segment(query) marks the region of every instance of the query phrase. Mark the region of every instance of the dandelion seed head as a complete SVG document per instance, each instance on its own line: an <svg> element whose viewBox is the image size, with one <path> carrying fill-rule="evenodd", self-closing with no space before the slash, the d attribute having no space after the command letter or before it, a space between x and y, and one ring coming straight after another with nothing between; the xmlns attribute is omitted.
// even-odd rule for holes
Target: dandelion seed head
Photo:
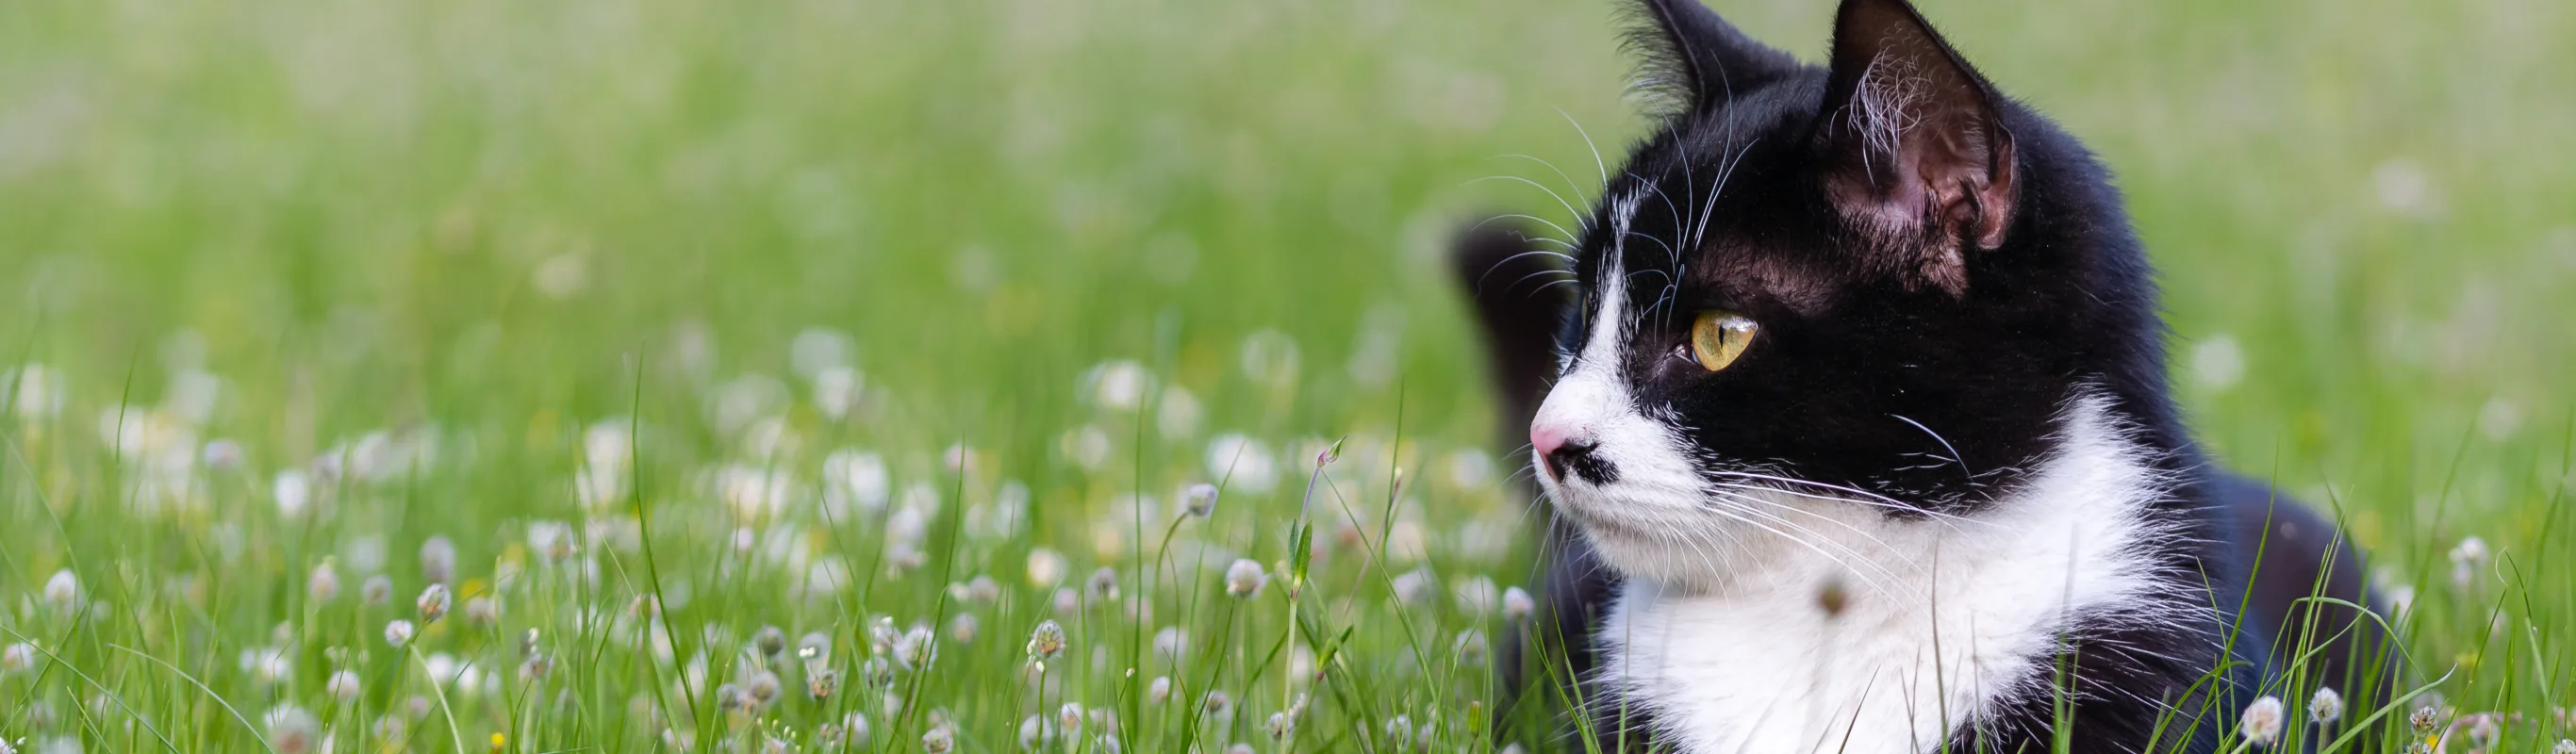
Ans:
<svg viewBox="0 0 2576 754"><path fill-rule="evenodd" d="M447 614L450 608L452 599L448 589L442 582L429 584L414 602L421 623L425 625L435 623Z"/></svg>
<svg viewBox="0 0 2576 754"><path fill-rule="evenodd" d="M311 483L306 473L300 470L289 469L278 473L272 480L270 490L273 503L282 516L289 519L300 519L311 507Z"/></svg>
<svg viewBox="0 0 2576 754"><path fill-rule="evenodd" d="M1278 481L1277 461L1266 444L1241 434L1223 434L1211 439L1204 461L1207 473L1224 481L1227 489L1241 491L1257 495L1267 493L1276 488Z"/></svg>
<svg viewBox="0 0 2576 754"><path fill-rule="evenodd" d="M299 707L288 706L272 711L267 717L270 747L280 754L308 754L316 751L319 744L319 724L312 714Z"/></svg>
<svg viewBox="0 0 2576 754"><path fill-rule="evenodd" d="M528 655L521 663L518 670L519 681L524 685L541 681L550 675L553 665L553 658L549 655L541 653Z"/></svg>
<svg viewBox="0 0 2576 754"><path fill-rule="evenodd" d="M1055 736L1055 731L1052 723L1040 715L1033 714L1024 718L1018 729L1019 742L1022 748L1035 751L1053 742Z"/></svg>
<svg viewBox="0 0 2576 754"><path fill-rule="evenodd" d="M1182 493L1180 497L1183 503L1183 510L1188 516L1205 519L1211 516L1220 496L1220 489L1214 484L1198 483L1189 486Z"/></svg>
<svg viewBox="0 0 2576 754"><path fill-rule="evenodd" d="M2409 716L2409 724L2419 735L2429 733L2440 723L2440 712L2436 705L2426 704L2417 707Z"/></svg>
<svg viewBox="0 0 2576 754"><path fill-rule="evenodd" d="M844 739L850 748L863 748L867 746L871 731L868 718L862 712L852 711L843 720L842 724Z"/></svg>
<svg viewBox="0 0 2576 754"><path fill-rule="evenodd" d="M936 656L936 635L925 625L912 627L899 637L893 647L895 659L907 670L925 670L931 666Z"/></svg>
<svg viewBox="0 0 2576 754"><path fill-rule="evenodd" d="M1156 655L1169 662L1178 663L1183 659L1188 649L1189 639L1186 629L1176 626L1166 626L1156 631L1152 639L1153 648Z"/></svg>
<svg viewBox="0 0 2576 754"><path fill-rule="evenodd" d="M498 601L490 595L473 597L466 602L464 613L469 623L487 629L497 625L501 611Z"/></svg>
<svg viewBox="0 0 2576 754"><path fill-rule="evenodd" d="M1120 596L1119 576L1115 569L1104 566L1094 571L1086 585L1093 600L1105 602L1118 600Z"/></svg>
<svg viewBox="0 0 2576 754"><path fill-rule="evenodd" d="M1453 643L1454 650L1461 663L1470 667L1482 667L1486 662L1489 652L1488 640L1482 631L1472 628L1461 631Z"/></svg>
<svg viewBox="0 0 2576 754"><path fill-rule="evenodd" d="M1051 549L1042 547L1031 550L1026 561L1026 573L1029 583L1033 586L1047 587L1059 583L1066 575L1067 563L1063 556Z"/></svg>
<svg viewBox="0 0 2576 754"><path fill-rule="evenodd" d="M838 672L830 668L817 665L809 665L806 671L806 686L808 695L813 699L819 701L829 698L838 689L839 679Z"/></svg>
<svg viewBox="0 0 2576 754"><path fill-rule="evenodd" d="M2277 741L2281 733L2284 719L2284 706L2279 698L2267 695L2257 699L2244 710L2241 723L2242 730L2246 738L2260 745L2268 746Z"/></svg>
<svg viewBox="0 0 2576 754"><path fill-rule="evenodd" d="M77 607L81 594L78 577L69 569L60 569L50 576L43 587L43 598L48 605L58 612L68 613Z"/></svg>
<svg viewBox="0 0 2576 754"><path fill-rule="evenodd" d="M892 662L881 656L867 658L861 665L862 679L872 688L884 689L891 688L895 680L895 670Z"/></svg>
<svg viewBox="0 0 2576 754"><path fill-rule="evenodd" d="M1499 591L1494 581L1482 575L1469 578L1454 585L1452 591L1459 610L1463 613L1481 618L1491 613L1500 601Z"/></svg>
<svg viewBox="0 0 2576 754"><path fill-rule="evenodd" d="M1095 366L1085 374L1085 382L1094 403L1104 408L1122 412L1133 411L1140 407L1153 388L1154 379L1152 373L1133 360L1115 360Z"/></svg>
<svg viewBox="0 0 2576 754"><path fill-rule="evenodd" d="M2319 725L2329 725L2339 721L2344 711L2344 700L2333 688L2320 686L2312 697L2309 704L2310 718Z"/></svg>
<svg viewBox="0 0 2576 754"><path fill-rule="evenodd" d="M1066 635L1060 624L1056 620L1048 619L1040 622L1032 632L1026 648L1027 654L1033 659L1040 661L1053 659L1061 653L1066 645Z"/></svg>
<svg viewBox="0 0 2576 754"><path fill-rule="evenodd" d="M988 575L978 575L969 581L966 586L966 595L969 600L979 604L993 604L1000 599L1000 589L997 582Z"/></svg>
<svg viewBox="0 0 2576 754"><path fill-rule="evenodd" d="M1506 588L1502 597L1503 612L1506 618L1515 622L1527 620L1534 612L1536 607L1534 599L1526 590L1518 586Z"/></svg>
<svg viewBox="0 0 2576 754"><path fill-rule="evenodd" d="M327 603L336 599L342 591L342 586L336 571L328 560L315 566L308 576L307 589L309 599L316 603Z"/></svg>
<svg viewBox="0 0 2576 754"><path fill-rule="evenodd" d="M1426 569L1417 568L1395 577L1391 580L1392 589L1397 600L1402 604L1409 606L1419 606L1431 597L1435 578L1431 572Z"/></svg>
<svg viewBox="0 0 2576 754"><path fill-rule="evenodd" d="M929 729L921 738L923 751L927 754L946 754L955 747L955 734L947 725L938 725Z"/></svg>
<svg viewBox="0 0 2576 754"><path fill-rule="evenodd" d="M432 536L421 544L419 556L424 579L439 584L452 583L457 563L457 551L453 543L445 536Z"/></svg>
<svg viewBox="0 0 2576 754"><path fill-rule="evenodd" d="M1247 598L1258 594L1266 585L1268 578L1263 568L1258 562L1248 559L1238 559L1231 564L1226 571L1224 580L1226 592L1230 595L1239 598Z"/></svg>
<svg viewBox="0 0 2576 754"><path fill-rule="evenodd" d="M783 691L781 680L773 671L763 670L753 674L745 683L744 690L751 702L761 707L767 707L778 699Z"/></svg>
<svg viewBox="0 0 2576 754"><path fill-rule="evenodd" d="M0 675L6 675L26 672L35 666L40 654L32 643L21 641L0 648Z"/></svg>

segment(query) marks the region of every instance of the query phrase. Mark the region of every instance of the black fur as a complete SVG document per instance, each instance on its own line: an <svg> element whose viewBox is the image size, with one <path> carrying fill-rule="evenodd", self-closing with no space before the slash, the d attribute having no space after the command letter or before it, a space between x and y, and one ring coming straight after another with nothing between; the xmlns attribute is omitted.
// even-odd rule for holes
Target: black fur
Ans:
<svg viewBox="0 0 2576 754"><path fill-rule="evenodd" d="M2202 625L2134 626L2079 619L2062 662L2076 695L2071 710L2076 751L2159 750L2208 751L2289 649L2275 643L2299 636L2337 637L2319 677L2341 689L2371 688L2386 641L2355 610L2300 604L2311 593L2364 604L2360 562L2331 523L2255 482L2216 470L2197 449L2167 393L2162 325L2152 271L2105 168L2071 135L1988 85L1902 0L1846 0L1838 24L1833 70L1805 65L1744 37L1694 0L1638 0L1634 44L1673 108L1604 188L1573 265L1583 291L1595 291L1610 250L1621 249L1629 300L1655 303L1621 364L1641 405L1666 406L1711 473L1746 468L1883 495L1943 515L1971 515L2024 483L2049 449L2064 408L2081 393L2101 397L2177 483L2155 512L2201 545L2171 544L2158 554L2168 572L2208 575L2187 588L2222 609ZM1508 446L1517 445L1557 364L1538 354L1582 352L1590 305L1487 282L1541 274L1550 258L1505 232L1484 231L1462 243L1460 267L1489 330ZM1579 673L1594 664L1586 642L1616 581L1552 509L1545 536L1547 627L1573 649L1563 663ZM1944 141L1857 142L1853 96L1869 83L1853 69L1886 60L1910 66L1932 88L1912 105L1934 113L1915 120L1969 133ZM2058 718L2057 700L2041 698L1955 734L1965 750L2046 751ZM1694 312L1737 311L1762 324L1760 336L1734 367L1708 372L1683 353ZM1929 185L1920 215L1903 203L1891 224L1863 216L1905 190L1905 168ZM1616 198L1641 196L1623 244L1609 238ZM1555 470L1601 481L1618 470L1577 453ZM2193 685L2220 666L2234 669L2217 688ZM1538 322L1561 322L1552 343Z"/></svg>

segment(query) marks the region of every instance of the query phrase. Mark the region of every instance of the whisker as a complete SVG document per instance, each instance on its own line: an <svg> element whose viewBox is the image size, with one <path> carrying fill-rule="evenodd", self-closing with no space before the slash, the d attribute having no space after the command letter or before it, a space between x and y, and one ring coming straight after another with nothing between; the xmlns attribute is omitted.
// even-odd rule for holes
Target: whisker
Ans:
<svg viewBox="0 0 2576 754"><path fill-rule="evenodd" d="M1538 163L1555 173L1568 184L1569 188L1577 197L1586 199L1586 205L1594 204L1594 199L1590 197L1585 197L1580 186L1568 175L1551 162L1541 158L1521 153L1509 153L1500 155L1496 158L1513 158L1524 159Z"/></svg>
<svg viewBox="0 0 2576 754"><path fill-rule="evenodd" d="M1471 184L1497 180L1514 181L1531 186L1545 193L1558 202L1569 214L1577 219L1578 226L1589 230L1589 226L1583 218L1584 214L1555 191L1527 178L1509 175L1499 175L1474 179L1467 183Z"/></svg>
<svg viewBox="0 0 2576 754"><path fill-rule="evenodd" d="M1470 230L1480 229L1485 225L1498 220L1507 219L1518 219L1527 220L1545 225L1559 234L1571 238L1576 236L1554 222L1526 214L1506 213L1491 216L1470 226ZM1574 247L1569 243L1568 248Z"/></svg>

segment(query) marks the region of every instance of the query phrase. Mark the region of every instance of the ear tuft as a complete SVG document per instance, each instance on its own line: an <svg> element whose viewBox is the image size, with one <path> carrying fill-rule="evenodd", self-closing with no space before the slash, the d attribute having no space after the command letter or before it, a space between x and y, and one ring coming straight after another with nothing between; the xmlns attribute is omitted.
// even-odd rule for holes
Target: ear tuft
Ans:
<svg viewBox="0 0 2576 754"><path fill-rule="evenodd" d="M1838 13L1829 81L1815 140L1826 165L1823 180L1828 196L1886 267L1908 274L1910 280L1961 294L1966 286L1965 255L1972 250L1991 250L2004 244L2017 204L2015 153L2011 135L2000 119L1999 96L1905 0L1846 0Z"/></svg>
<svg viewBox="0 0 2576 754"><path fill-rule="evenodd" d="M1628 8L1634 17L1626 36L1627 47L1640 60L1634 83L1652 111L1687 113L1723 106L1734 96L1786 78L1800 66L1792 56L1748 38L1698 0L1635 0Z"/></svg>

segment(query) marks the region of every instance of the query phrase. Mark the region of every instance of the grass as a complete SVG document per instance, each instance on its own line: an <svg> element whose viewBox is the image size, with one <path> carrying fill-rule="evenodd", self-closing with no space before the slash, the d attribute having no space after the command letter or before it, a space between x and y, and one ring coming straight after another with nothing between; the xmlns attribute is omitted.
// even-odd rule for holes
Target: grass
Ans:
<svg viewBox="0 0 2576 754"><path fill-rule="evenodd" d="M1388 750L1399 727L1449 750L1495 747L1481 715L1506 587L1525 581L1511 460L1497 457L1477 352L1438 263L1442 235L1473 210L1566 214L1543 187L1588 184L1595 155L1636 136L1605 3L773 2L25 2L0 15L0 552L0 647L0 739L18 751L310 751L322 735L339 751L820 750L867 718L863 750L1014 751L1026 729L1070 748ZM2409 594L2405 643L2453 716L2508 713L2498 750L2537 751L2566 735L2576 558L2567 510L2576 288L2576 165L2557 154L2576 127L2576 7L2541 0L2017 3L1926 0L1927 12L2005 89L2054 113L2116 167L2167 281L2179 381L2202 436L2228 460L2341 512L2390 591ZM1748 30L1813 57L1825 38L1826 2L1723 2ZM1224 484L1214 516L1174 521L1188 484ZM424 622L413 604L438 570L451 570L448 615ZM1268 565L1258 594L1229 597L1226 572L1237 558ZM1030 635L1054 619L1069 645L1037 671ZM766 625L787 637L777 658L744 649ZM1305 699L1285 744L1263 728Z"/></svg>

